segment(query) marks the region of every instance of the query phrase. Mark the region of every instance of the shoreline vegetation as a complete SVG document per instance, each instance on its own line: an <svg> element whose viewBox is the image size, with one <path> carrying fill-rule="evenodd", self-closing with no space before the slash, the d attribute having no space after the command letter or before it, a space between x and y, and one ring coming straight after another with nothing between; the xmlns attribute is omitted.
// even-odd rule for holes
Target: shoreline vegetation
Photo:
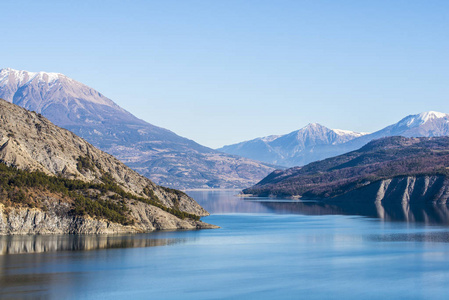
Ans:
<svg viewBox="0 0 449 300"><path fill-rule="evenodd" d="M125 201L133 200L142 202L159 208L182 219L189 218L197 221L201 218L196 215L183 212L178 209L169 208L163 205L151 189L148 188L144 190L149 199L126 192L115 183L110 174L104 173L102 179L104 183L91 183L79 180L63 178L58 176L51 176L39 171L29 172L5 165L4 163L0 163L0 193L1 197L0 202L7 206L25 206L31 208L35 208L46 209L38 194L50 194L56 199L71 204L70 214L76 216L87 216L101 218L124 225L133 225L135 221L131 218L129 209ZM78 161L86 161L85 158Z"/></svg>

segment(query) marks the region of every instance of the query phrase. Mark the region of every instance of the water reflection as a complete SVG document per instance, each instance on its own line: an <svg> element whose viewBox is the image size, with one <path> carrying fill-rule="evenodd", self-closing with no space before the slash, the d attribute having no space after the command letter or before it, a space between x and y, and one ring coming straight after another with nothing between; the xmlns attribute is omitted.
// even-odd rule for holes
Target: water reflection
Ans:
<svg viewBox="0 0 449 300"><path fill-rule="evenodd" d="M373 235L368 237L368 239L373 241L380 242L408 242L431 243L449 243L449 232L426 232L422 233L403 233L385 234Z"/></svg>
<svg viewBox="0 0 449 300"><path fill-rule="evenodd" d="M262 205L277 213L296 213L310 215L354 215L378 218L387 221L420 222L428 224L432 224L449 225L449 208L447 204L425 203L372 203L350 202L352 203L334 202L299 202L289 203L267 202L261 202Z"/></svg>
<svg viewBox="0 0 449 300"><path fill-rule="evenodd" d="M428 203L400 202L394 203L388 202L384 203L380 202L347 202L297 201L288 199L252 198L243 198L238 196L238 190L232 191L188 191L189 195L193 197L210 212L214 214L233 213L267 213L290 214L319 215L353 215L377 218L387 221L421 222L428 224L432 224L449 225L449 206L445 204Z"/></svg>
<svg viewBox="0 0 449 300"><path fill-rule="evenodd" d="M237 196L239 191L235 190L227 191L188 191L189 195L193 197L204 207L213 214L242 213L269 214L273 213L280 214L325 215L353 215L377 218L386 221L397 221L445 225L449 225L449 205L426 203L393 203L353 202L349 203L339 202L299 201L264 198L243 198ZM168 234L161 232L133 235L46 235L24 236L0 236L0 256L7 254L38 253L60 251L89 250L113 248L130 248L163 246L184 243L193 238L192 233L181 237L174 233ZM446 237L439 239L446 241Z"/></svg>
<svg viewBox="0 0 449 300"><path fill-rule="evenodd" d="M170 245L185 242L185 239L175 238L154 238L158 235L146 234L141 235L40 235L18 236L0 236L0 255L10 254L33 253L38 253L58 251L64 251L91 250L113 248L132 248L149 247Z"/></svg>
<svg viewBox="0 0 449 300"><path fill-rule="evenodd" d="M259 201L243 201L248 199L246 198L238 197L240 190L192 190L187 192L187 194L192 197L202 206L208 211L212 214L235 213L268 213L272 212L272 209L260 204Z"/></svg>

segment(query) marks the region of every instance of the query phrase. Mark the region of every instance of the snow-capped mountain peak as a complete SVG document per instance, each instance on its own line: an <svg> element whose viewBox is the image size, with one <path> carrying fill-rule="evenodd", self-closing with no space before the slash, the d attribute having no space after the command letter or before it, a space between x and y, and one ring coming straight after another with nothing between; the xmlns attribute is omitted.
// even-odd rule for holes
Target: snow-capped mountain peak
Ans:
<svg viewBox="0 0 449 300"><path fill-rule="evenodd" d="M93 105L102 105L111 107L117 110L123 110L108 98L89 87L60 73L42 72L32 72L8 68L0 69L0 97L10 102L19 103L26 108L39 112L51 103L56 103L67 106L74 105L79 106L84 108L86 104ZM24 100L27 104L22 103Z"/></svg>
<svg viewBox="0 0 449 300"><path fill-rule="evenodd" d="M230 154L234 154L254 159L281 165L289 166L294 165L302 165L311 161L323 158L325 151L322 154L319 149L321 147L331 146L344 143L367 133L360 133L347 130L331 129L318 123L310 123L302 128L284 135L262 137L232 145L227 145L217 150L219 150Z"/></svg>
<svg viewBox="0 0 449 300"><path fill-rule="evenodd" d="M56 81L63 77L68 78L62 74L58 73L40 72L31 72L23 70L17 70L9 68L4 68L0 70L0 86L4 86L9 83L20 85L18 86L24 85L34 80L41 82L51 83Z"/></svg>
<svg viewBox="0 0 449 300"><path fill-rule="evenodd" d="M401 120L397 125L400 126L405 126L411 128L417 127L434 120L441 119L445 119L449 122L449 114L433 111L429 111L427 112L423 112L419 114L414 115L410 115Z"/></svg>
<svg viewBox="0 0 449 300"><path fill-rule="evenodd" d="M324 132L332 132L336 134L338 136L348 136L353 137L353 138L362 136L368 134L368 133L363 132L361 133L348 130L336 129L331 129L318 123L309 123L309 124L299 130L298 131L298 132L309 131L316 131L318 130Z"/></svg>
<svg viewBox="0 0 449 300"><path fill-rule="evenodd" d="M449 114L433 111L427 111L429 112L425 112L418 114L417 120L421 121L420 122L420 124L423 124L430 121L437 119L449 119Z"/></svg>
<svg viewBox="0 0 449 300"><path fill-rule="evenodd" d="M449 136L449 114L433 111L428 111L417 114L408 116L395 123L375 132L352 140L341 146L336 153L339 154L355 150L363 146L372 140L392 136L417 137L428 137Z"/></svg>

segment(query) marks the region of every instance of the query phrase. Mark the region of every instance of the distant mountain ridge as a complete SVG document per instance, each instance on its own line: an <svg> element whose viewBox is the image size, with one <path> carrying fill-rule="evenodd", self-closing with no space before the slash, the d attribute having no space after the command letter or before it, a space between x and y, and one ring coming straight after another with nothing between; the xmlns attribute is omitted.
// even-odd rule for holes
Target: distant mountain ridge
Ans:
<svg viewBox="0 0 449 300"><path fill-rule="evenodd" d="M410 138L394 136L375 140L357 150L342 155L311 163L305 166L275 171L254 186L243 191L244 193L259 196L293 196L306 199L311 199L372 202L388 202L405 203L413 201L422 201L446 203L449 198L449 137L430 137Z"/></svg>
<svg viewBox="0 0 449 300"><path fill-rule="evenodd" d="M445 136L449 135L449 114L432 111L424 112L418 114L407 116L396 123L386 127L380 130L353 140L340 146L344 149L339 151L353 150L362 146L372 140L390 136L419 137L432 137Z"/></svg>
<svg viewBox="0 0 449 300"><path fill-rule="evenodd" d="M300 129L285 135L263 137L254 139L249 141L223 147L217 150L227 153L246 157L279 165L287 166L302 165L306 164L310 162L328 157L330 149L326 148L329 146L340 144L362 136L366 134L351 131L328 128L317 123L311 123Z"/></svg>
<svg viewBox="0 0 449 300"><path fill-rule="evenodd" d="M248 159L225 154L206 147L186 138L177 135L169 130L150 124L134 116L97 91L62 74L54 73L21 71L7 68L0 70L0 98L42 114L57 125L67 129L84 138L97 147L113 155L143 175L153 180L158 184L176 188L242 188L254 184L273 170L273 166Z"/></svg>
<svg viewBox="0 0 449 300"><path fill-rule="evenodd" d="M449 136L449 114L431 111L414 115L410 115L402 119L398 122L373 133L360 133L331 129L325 127L318 124L310 124L303 128L286 135L276 137L267 142L263 142L263 138L256 139L224 147L217 150L229 153L263 161L291 167L305 165L309 163L356 150L373 140L385 137L393 136L416 137L428 137Z"/></svg>

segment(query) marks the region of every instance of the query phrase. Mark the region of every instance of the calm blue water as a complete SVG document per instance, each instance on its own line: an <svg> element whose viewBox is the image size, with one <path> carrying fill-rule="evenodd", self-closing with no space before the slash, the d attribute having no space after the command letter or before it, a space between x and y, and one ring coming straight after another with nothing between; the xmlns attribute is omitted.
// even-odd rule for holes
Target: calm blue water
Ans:
<svg viewBox="0 0 449 300"><path fill-rule="evenodd" d="M0 298L106 299L352 299L447 299L449 290L449 228L446 221L447 207L379 207L341 206L318 203L296 203L274 202L268 199L258 202L233 197L235 192L224 191L220 192L188 192L214 214L204 220L222 227L217 230L182 231L122 236L41 236L0 238Z"/></svg>

